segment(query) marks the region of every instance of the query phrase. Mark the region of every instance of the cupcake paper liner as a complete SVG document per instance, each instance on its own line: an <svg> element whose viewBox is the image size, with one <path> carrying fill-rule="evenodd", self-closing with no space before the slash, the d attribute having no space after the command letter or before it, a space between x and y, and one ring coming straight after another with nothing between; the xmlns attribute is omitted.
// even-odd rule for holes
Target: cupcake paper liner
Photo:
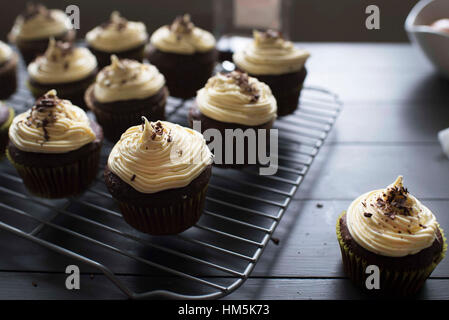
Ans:
<svg viewBox="0 0 449 320"><path fill-rule="evenodd" d="M52 167L46 168L27 166L18 163L13 160L6 149L7 157L14 166L22 179L24 184L30 193L45 198L62 198L79 194L87 188L95 178L97 173L99 165L101 146L87 156L73 163L58 167Z"/></svg>
<svg viewBox="0 0 449 320"><path fill-rule="evenodd" d="M193 226L199 219L202 214L204 206L207 186L195 195L174 203L167 207L140 207L128 202L120 201L118 204L124 218L127 223L139 231L153 235L164 235L177 234Z"/></svg>
<svg viewBox="0 0 449 320"><path fill-rule="evenodd" d="M378 265L380 272L380 290L368 290L365 286L366 277L368 276L365 272L369 264L366 259L354 253L345 243L341 234L340 225L340 219L347 212L343 212L338 218L336 228L337 238L340 246L344 268L347 275L355 284L366 292L375 294L378 293L385 293L403 296L412 295L418 292L421 288L426 280L444 257L447 249L447 241L444 235L442 227L438 226L444 242L441 254L428 266L424 268L413 269L406 271L399 271Z"/></svg>
<svg viewBox="0 0 449 320"><path fill-rule="evenodd" d="M8 118L0 127L0 159L2 159L5 153L5 151L9 138L8 139L8 134L9 128L12 122L15 115L15 111L11 108L7 108L10 110L10 114Z"/></svg>

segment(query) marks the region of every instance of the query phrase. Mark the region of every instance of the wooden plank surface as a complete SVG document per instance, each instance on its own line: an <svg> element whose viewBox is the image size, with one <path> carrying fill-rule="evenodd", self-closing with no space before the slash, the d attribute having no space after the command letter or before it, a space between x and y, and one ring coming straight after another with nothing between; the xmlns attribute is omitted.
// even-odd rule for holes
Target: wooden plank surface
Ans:
<svg viewBox="0 0 449 320"><path fill-rule="evenodd" d="M436 77L422 56L408 45L384 44L303 44L312 51L307 84L325 87L340 94L345 106L326 144L320 152L273 237L279 240L278 246L270 242L249 280L228 298L241 299L347 299L366 298L344 278L339 250L335 235L335 224L338 214L347 207L350 201L365 191L386 186L399 174L403 174L410 191L432 209L444 229L449 231L449 161L442 153L436 139L436 133L449 125L449 83ZM89 274L98 271L0 230L0 298L54 299L58 298L77 299L126 298L105 276L96 274L92 280ZM157 279L150 276L158 273L120 257L113 256L87 244L81 246L105 262L129 284L141 289L158 284ZM445 259L435 271L418 298L431 299L440 298L449 299L449 259ZM83 274L82 289L79 293L64 289L64 270L67 264L78 264ZM137 244L124 241L120 245L137 254L153 254ZM70 239L44 231L44 236L70 246ZM104 237L121 241L116 236L105 233ZM58 222L70 224L75 223L67 218ZM117 227L129 230L126 225L117 222ZM211 277L219 275L211 273L204 276Z"/></svg>

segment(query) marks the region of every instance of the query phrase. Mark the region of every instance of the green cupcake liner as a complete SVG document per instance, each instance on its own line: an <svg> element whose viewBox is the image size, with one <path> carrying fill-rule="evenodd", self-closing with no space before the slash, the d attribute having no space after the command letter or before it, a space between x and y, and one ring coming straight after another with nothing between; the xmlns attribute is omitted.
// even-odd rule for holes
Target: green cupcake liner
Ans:
<svg viewBox="0 0 449 320"><path fill-rule="evenodd" d="M202 214L204 206L207 188L207 186L195 195L174 203L166 207L139 207L131 203L120 201L118 204L124 218L127 223L139 231L153 235L166 235L177 234L193 226L199 219Z"/></svg>
<svg viewBox="0 0 449 320"><path fill-rule="evenodd" d="M340 225L340 220L346 212L345 210L337 219L336 232L341 251L344 269L349 278L359 287L365 291L371 293L385 293L403 296L412 295L416 293L420 290L424 283L439 263L445 257L445 253L447 249L447 241L444 235L443 229L438 225L440 231L443 239L443 249L440 255L428 266L424 268L414 269L406 271L396 271L378 264L380 272L380 290L368 290L365 286L366 277L368 276L365 272L369 264L366 259L354 253L345 243L341 234Z"/></svg>
<svg viewBox="0 0 449 320"><path fill-rule="evenodd" d="M9 108L10 112L8 119L0 126L0 159L2 159L5 153L6 146L9 140L8 135L9 128L14 118L15 114L14 109L7 107Z"/></svg>
<svg viewBox="0 0 449 320"><path fill-rule="evenodd" d="M101 146L84 158L72 163L58 167L52 167L44 168L28 166L15 162L11 157L7 149L6 154L9 160L14 166L22 179L25 186L29 192L37 196L47 198L60 198L77 195L84 191L92 182L96 177L99 165Z"/></svg>

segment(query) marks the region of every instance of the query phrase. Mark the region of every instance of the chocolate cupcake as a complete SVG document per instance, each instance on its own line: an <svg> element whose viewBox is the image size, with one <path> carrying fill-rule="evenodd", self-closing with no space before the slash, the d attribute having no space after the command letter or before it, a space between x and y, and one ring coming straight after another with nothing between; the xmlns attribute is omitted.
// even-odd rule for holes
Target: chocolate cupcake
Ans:
<svg viewBox="0 0 449 320"><path fill-rule="evenodd" d="M178 18L169 26L164 26L158 29L152 34L148 48L148 58L151 63L155 65L166 78L169 91L171 96L182 98L189 98L195 96L197 90L201 88L212 74L217 58L217 52L215 48L215 40L212 34L202 29L195 27L188 14Z"/></svg>
<svg viewBox="0 0 449 320"><path fill-rule="evenodd" d="M16 53L6 44L0 40L0 99L6 99L16 91L17 87L17 67L18 57Z"/></svg>
<svg viewBox="0 0 449 320"><path fill-rule="evenodd" d="M433 213L403 187L401 175L396 181L385 189L375 190L364 194L351 203L347 211L340 216L337 223L337 236L341 249L345 272L355 284L368 291L365 283L368 276L366 272L367 266L376 265L380 271L380 288L376 290L372 289L373 293L401 295L412 295L418 291L444 256L447 246L443 231L439 226Z"/></svg>
<svg viewBox="0 0 449 320"><path fill-rule="evenodd" d="M8 142L8 131L11 124L13 120L15 114L13 109L7 106L0 102L0 159L3 158L6 146Z"/></svg>
<svg viewBox="0 0 449 320"><path fill-rule="evenodd" d="M307 73L304 65L310 54L306 51L295 48L292 42L285 40L279 32L271 30L264 32L253 31L254 40L244 49L233 54L233 60L237 67L239 69L269 85L277 101L278 109L278 116L284 116L293 113L297 107L301 89Z"/></svg>
<svg viewBox="0 0 449 320"><path fill-rule="evenodd" d="M72 43L56 41L51 39L47 50L44 55L37 58L28 66L29 79L27 84L33 95L36 99L50 90L55 89L61 97L71 101L76 105L85 108L84 101L84 92L95 80L97 72L97 62L95 57L87 48L75 47Z"/></svg>
<svg viewBox="0 0 449 320"><path fill-rule="evenodd" d="M8 36L10 42L16 45L25 61L27 65L38 56L44 53L48 46L49 39L53 38L64 41L74 41L76 33L72 26L70 19L63 11L54 9L48 9L44 6L40 4L28 4L24 13L18 16Z"/></svg>
<svg viewBox="0 0 449 320"><path fill-rule="evenodd" d="M14 166L23 180L25 187L33 194L47 198L60 198L79 194L88 187L95 178L97 173L103 137L101 127L89 119L84 111L67 100L59 99L56 95L56 91L52 90L37 100L35 105L30 110L15 117L9 129L9 141L6 152L8 158Z"/></svg>
<svg viewBox="0 0 449 320"><path fill-rule="evenodd" d="M192 130L167 122L160 121L150 122L143 116L142 124L128 129L114 147L110 153L104 175L108 190L117 201L124 218L130 225L140 231L154 235L164 235L180 233L195 224L202 214L206 191L211 174L211 154L202 135Z"/></svg>
<svg viewBox="0 0 449 320"><path fill-rule="evenodd" d="M202 133L209 129L218 129L222 137L221 154L215 153L215 165L238 168L246 165L259 163L257 155L259 151L259 130L265 131L265 145L268 149L271 128L276 117L276 101L269 87L255 78L249 77L244 73L236 71L226 74L218 74L209 79L205 87L198 91L195 104L191 107L188 117L190 126L196 128L198 124ZM230 130L241 130L245 132L249 129L254 132L254 142L244 138L243 154L237 151L237 144L239 140L234 136L232 146L226 146L226 132ZM232 158L230 155L232 150Z"/></svg>
<svg viewBox="0 0 449 320"><path fill-rule="evenodd" d="M128 128L141 122L141 116L145 116L150 119L155 120L163 120L165 116L165 106L168 94L165 84L164 76L160 73L155 66L148 64L142 64L137 61L125 59L120 61L114 54L111 58L111 64L100 71L96 78L96 82L89 87L85 94L85 101L87 106L95 113L97 120L103 128L106 138L114 142L118 140L123 132L125 132Z"/></svg>
<svg viewBox="0 0 449 320"><path fill-rule="evenodd" d="M136 60L141 62L143 61L145 48L148 40L148 34L145 25L141 22L128 21L124 18L115 10L111 15L110 20L93 29L86 34L86 40L89 50L96 56L98 63L100 69L109 64L111 54L115 54L120 58L124 58Z"/></svg>

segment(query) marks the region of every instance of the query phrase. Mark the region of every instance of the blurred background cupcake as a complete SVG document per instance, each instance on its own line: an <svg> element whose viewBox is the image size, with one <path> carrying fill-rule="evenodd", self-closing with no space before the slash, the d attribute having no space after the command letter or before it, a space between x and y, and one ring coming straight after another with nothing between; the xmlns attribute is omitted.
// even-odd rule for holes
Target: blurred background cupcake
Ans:
<svg viewBox="0 0 449 320"><path fill-rule="evenodd" d="M400 175L396 181L384 189L375 190L364 194L351 203L347 211L340 216L337 223L337 236L341 249L345 272L354 283L366 290L366 268L370 265L376 265L380 271L380 289L371 291L376 292L400 295L412 295L420 289L437 265L444 257L447 246L443 232L432 212L404 188L403 180Z"/></svg>
<svg viewBox="0 0 449 320"><path fill-rule="evenodd" d="M6 44L0 40L0 99L6 99L16 91L17 87L17 69L18 57L16 53Z"/></svg>
<svg viewBox="0 0 449 320"><path fill-rule="evenodd" d="M67 100L62 100L56 96L56 91L52 90L39 98L31 109L15 117L9 129L9 143L7 147L7 156L18 172L28 190L35 195L48 198L60 198L78 194L85 190L95 178L98 168L103 137L101 127L89 119L84 111Z"/></svg>
<svg viewBox="0 0 449 320"><path fill-rule="evenodd" d="M13 109L12 108L7 106L2 102L0 102L0 159L3 158L5 151L6 146L8 142L8 131L11 124L13 120L15 114Z"/></svg>
<svg viewBox="0 0 449 320"><path fill-rule="evenodd" d="M72 26L70 19L63 11L55 9L48 9L41 4L37 4L29 3L26 8L25 12L18 16L8 36L10 42L17 46L27 65L37 56L44 53L48 45L48 40L52 37L58 40L71 41L75 39L76 33Z"/></svg>
<svg viewBox="0 0 449 320"><path fill-rule="evenodd" d="M239 69L269 85L277 101L279 116L285 116L295 111L298 105L301 89L307 73L305 66L306 61L310 55L306 50L302 50L295 48L292 42L286 40L282 37L281 33L273 30L268 30L264 32L254 31L253 36L253 41L242 50L236 52L233 56L233 60L237 67Z"/></svg>
<svg viewBox="0 0 449 320"><path fill-rule="evenodd" d="M86 105L95 113L97 120L103 128L106 138L114 142L118 140L123 132L125 132L128 128L141 122L141 116L145 116L152 120L163 120L165 117L165 107L168 94L164 76L158 71L156 67L147 63L143 64L137 61L126 59L120 60L114 54L111 58L111 64L100 71L96 78L95 83L90 86L86 92L85 97Z"/></svg>
<svg viewBox="0 0 449 320"><path fill-rule="evenodd" d="M222 136L222 150L221 155L215 153L215 160L214 164L226 167L239 167L244 165L257 163L258 145L258 137L257 130L261 129L266 130L266 143L268 148L269 140L269 131L272 127L273 123L276 118L276 101L269 87L255 78L250 77L245 73L236 71L226 74L218 74L209 79L205 87L198 91L196 102L191 108L189 112L188 118L190 126L194 127L193 121L198 121L201 125L201 132L211 129L215 129L219 130ZM236 138L233 139L233 157L231 163L227 162L225 156L230 153L226 148L225 129L241 129L244 131L248 129L254 129L256 139L252 145L247 138L244 141L244 153L241 161L238 161L238 156L236 150ZM251 146L255 149L249 152Z"/></svg>
<svg viewBox="0 0 449 320"><path fill-rule="evenodd" d="M178 125L163 121L151 122L143 117L142 125L132 127L127 130L111 151L105 171L105 181L109 191L117 201L124 218L131 226L143 232L155 235L177 234L196 224L203 211L206 191L211 174L211 154L201 134L192 130Z"/></svg>
<svg viewBox="0 0 449 320"><path fill-rule="evenodd" d="M60 96L72 101L76 105L84 108L84 92L95 79L97 72L97 62L95 57L87 48L75 47L73 43L57 41L51 38L49 46L44 55L40 56L28 65L28 86L35 99L41 96L52 89L56 89Z"/></svg>
<svg viewBox="0 0 449 320"><path fill-rule="evenodd" d="M182 98L189 98L195 96L197 90L201 88L212 74L217 58L217 52L215 48L215 37L210 33L195 26L190 20L190 15L178 16L171 25L162 26L152 34L148 48L148 59L153 64L163 73L166 78L169 91L171 96Z"/></svg>
<svg viewBox="0 0 449 320"><path fill-rule="evenodd" d="M141 22L129 21L123 17L116 11L111 13L110 20L93 29L86 34L86 42L90 51L96 56L100 69L109 64L111 54L115 54L120 58L125 58L137 60L142 62L144 57L144 52L148 39L148 34L145 25Z"/></svg>

